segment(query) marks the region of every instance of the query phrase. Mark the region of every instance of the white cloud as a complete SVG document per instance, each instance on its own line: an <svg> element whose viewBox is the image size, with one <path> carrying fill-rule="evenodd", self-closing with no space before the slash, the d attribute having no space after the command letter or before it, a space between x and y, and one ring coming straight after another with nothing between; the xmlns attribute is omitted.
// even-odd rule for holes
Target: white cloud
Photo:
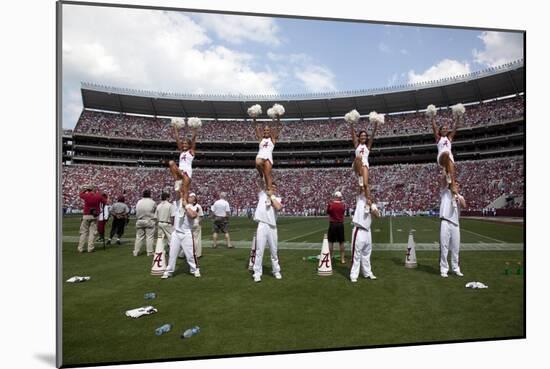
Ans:
<svg viewBox="0 0 550 369"><path fill-rule="evenodd" d="M523 58L523 34L519 33L496 32L490 31L492 32L483 32L478 36L482 41L485 49L481 50L474 49L473 54L475 62L481 64L492 67L504 64L508 62Z"/></svg>
<svg viewBox="0 0 550 369"><path fill-rule="evenodd" d="M391 48L387 44L383 42L379 42L378 47L379 51L383 52L384 53L389 53L391 52Z"/></svg>
<svg viewBox="0 0 550 369"><path fill-rule="evenodd" d="M335 91L336 87L334 79L334 74L327 68L322 66L314 65L310 65L302 68L296 69L294 75L301 81L308 92L316 92Z"/></svg>
<svg viewBox="0 0 550 369"><path fill-rule="evenodd" d="M241 44L247 41L257 42L276 46L281 43L278 35L279 29L275 22L272 18L265 17L249 16L226 15L216 14L202 14L197 17L199 24L205 28L214 32L220 38L233 44Z"/></svg>
<svg viewBox="0 0 550 369"><path fill-rule="evenodd" d="M73 127L81 110L80 81L88 81L108 85L162 91L187 92L248 93L277 93L276 83L277 79L276 73L263 66L257 66L253 55L214 44L208 36L206 29L190 17L181 13L143 10L74 6L66 5L63 9L63 69L64 127Z"/></svg>
<svg viewBox="0 0 550 369"><path fill-rule="evenodd" d="M469 63L465 62L462 63L458 61L449 59L445 59L434 65L423 72L418 74L413 70L408 71L408 79L409 83L417 83L421 82L432 81L444 78L458 76L464 74L470 73L470 67Z"/></svg>
<svg viewBox="0 0 550 369"><path fill-rule="evenodd" d="M325 92L337 90L334 73L328 67L318 63L311 57L305 53L283 54L278 54L271 52L267 52L267 58L274 63L277 70L277 75L281 78L285 78L285 84L283 87L282 81L278 81L281 88L290 88L291 90L286 92L296 92L296 90L292 91L293 88L300 89L310 92ZM298 84L293 83L292 79L289 79L288 69L293 70L293 75Z"/></svg>

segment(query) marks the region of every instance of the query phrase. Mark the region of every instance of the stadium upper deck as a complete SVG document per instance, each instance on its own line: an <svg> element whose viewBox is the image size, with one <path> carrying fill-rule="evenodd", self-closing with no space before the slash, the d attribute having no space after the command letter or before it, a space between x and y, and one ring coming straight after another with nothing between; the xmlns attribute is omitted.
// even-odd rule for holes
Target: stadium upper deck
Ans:
<svg viewBox="0 0 550 369"><path fill-rule="evenodd" d="M435 81L366 90L312 94L264 95L205 95L183 94L137 90L104 86L88 83L82 83L83 108L125 113L141 114L152 116L175 116L223 119L248 119L246 112L248 106L258 103L264 106L270 106L277 102L286 106L285 118L292 118L296 119L341 117L352 109L367 113L374 110L380 113L391 113L421 110L431 103L437 106L449 106L459 102L466 104L517 94L524 92L524 82L525 70L523 60L519 60L504 65L469 74ZM267 117L264 108L263 119Z"/></svg>

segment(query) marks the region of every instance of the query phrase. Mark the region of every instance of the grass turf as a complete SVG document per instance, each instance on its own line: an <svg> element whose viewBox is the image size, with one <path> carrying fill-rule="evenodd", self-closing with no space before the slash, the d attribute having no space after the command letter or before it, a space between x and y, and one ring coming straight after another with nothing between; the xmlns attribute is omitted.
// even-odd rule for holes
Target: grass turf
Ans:
<svg viewBox="0 0 550 369"><path fill-rule="evenodd" d="M115 246L89 254L77 254L75 242L63 242L63 281L74 275L91 275L92 280L79 284L63 283L63 364L68 365L108 362L200 357L252 353L307 350L408 343L524 336L523 275L504 275L505 262L523 262L523 251L461 251L461 263L465 277L439 278L437 251L417 251L419 267L413 270L403 268L404 253L392 251L372 252L373 271L380 278L375 281L361 279L355 285L348 282L349 265L334 264L334 276L317 277L315 263L303 261L301 257L313 254L311 250L281 250L279 254L284 280L275 280L269 273L269 258L264 258L264 277L261 283L254 284L245 266L248 255L247 249L204 248L201 263L202 278L196 279L188 274L185 262L179 259L175 277L165 281L149 275L151 260L147 256L131 257L132 245ZM327 220L314 218L280 218L279 240L291 239L295 242L320 242ZM510 242L521 242L523 227L463 221L462 239L470 238L472 242L493 242L489 238ZM417 242L432 242L438 238L426 229L436 230L439 223L429 218L394 218L391 225L394 242L406 242L408 226L417 229ZM255 224L245 219L231 219L233 240L250 240ZM125 310L149 304L158 308L159 313L137 319L124 317ZM375 244L390 238L390 225L386 218L373 224ZM64 235L78 235L78 218L64 218ZM200 334L188 340L179 339L180 332L194 325L202 327ZM482 281L490 287L485 290L464 289L464 283L474 280ZM159 337L155 336L154 329L165 323L174 323L173 331ZM154 301L144 301L143 294L152 291L158 295ZM209 239L209 230L207 222L202 234ZM131 237L134 231L130 225L126 237ZM348 227L346 237L352 232Z"/></svg>

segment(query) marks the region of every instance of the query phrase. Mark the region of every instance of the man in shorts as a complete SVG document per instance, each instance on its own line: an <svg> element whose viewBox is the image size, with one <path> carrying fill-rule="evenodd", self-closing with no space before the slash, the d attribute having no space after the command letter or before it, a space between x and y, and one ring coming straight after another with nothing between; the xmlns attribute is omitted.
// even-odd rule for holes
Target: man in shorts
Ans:
<svg viewBox="0 0 550 369"><path fill-rule="evenodd" d="M222 233L224 234L228 249L229 248L233 248L230 241L229 231L228 230L229 226L228 223L230 214L230 210L229 203L225 199L226 195L224 192L220 192L220 197L211 207L211 211L214 218L213 225L212 247L215 248L217 247L217 241L218 233Z"/></svg>

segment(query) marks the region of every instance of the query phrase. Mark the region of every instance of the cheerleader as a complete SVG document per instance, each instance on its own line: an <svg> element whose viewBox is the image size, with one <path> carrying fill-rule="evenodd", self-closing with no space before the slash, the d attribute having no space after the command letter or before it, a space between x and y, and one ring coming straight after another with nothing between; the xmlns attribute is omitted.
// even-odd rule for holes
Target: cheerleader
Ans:
<svg viewBox="0 0 550 369"><path fill-rule="evenodd" d="M282 125L279 118L284 114L284 109L280 104L275 104L272 108L268 109L268 114L272 119L276 121L276 126L273 128L266 124L262 129L255 119L261 112L261 107L257 105L252 106L248 111L249 114L253 119L256 137L259 142L259 150L255 160L255 165L260 177L264 179L265 183L265 187L267 191L271 190L273 180L272 176L273 160L273 151L276 142L282 129Z"/></svg>
<svg viewBox="0 0 550 369"><path fill-rule="evenodd" d="M437 127L435 116L435 106L431 105L428 107L427 114L431 119L432 128L438 151L437 158L437 162L444 170L446 180L450 190L456 196L458 192L456 181L454 159L452 152L452 142L456 134L459 123L463 116L465 109L462 104L458 104L452 107L453 123L452 127L450 129L447 124L443 124L441 127Z"/></svg>
<svg viewBox="0 0 550 369"><path fill-rule="evenodd" d="M369 115L369 120L375 124L371 135L369 136L365 130L361 130L357 135L354 128L353 123L358 121L359 115L355 110L347 114L353 115L350 119L346 114L346 120L351 123L351 132L352 140L355 150L355 158L353 164L354 171L359 178L359 184L363 190L365 196L368 200L370 198L369 177L369 164L368 160L370 151L377 131L379 122L383 122L384 118L383 115L372 112ZM354 112L357 114L355 119L353 116Z"/></svg>
<svg viewBox="0 0 550 369"><path fill-rule="evenodd" d="M192 163L196 153L196 142L198 127L192 127L192 139L185 138L180 140L178 128L178 124L174 124L174 132L178 150L180 151L179 158L179 165L177 165L175 161L171 160L169 162L170 171L175 181L174 191L180 192L180 199L187 199L191 183L192 173Z"/></svg>

